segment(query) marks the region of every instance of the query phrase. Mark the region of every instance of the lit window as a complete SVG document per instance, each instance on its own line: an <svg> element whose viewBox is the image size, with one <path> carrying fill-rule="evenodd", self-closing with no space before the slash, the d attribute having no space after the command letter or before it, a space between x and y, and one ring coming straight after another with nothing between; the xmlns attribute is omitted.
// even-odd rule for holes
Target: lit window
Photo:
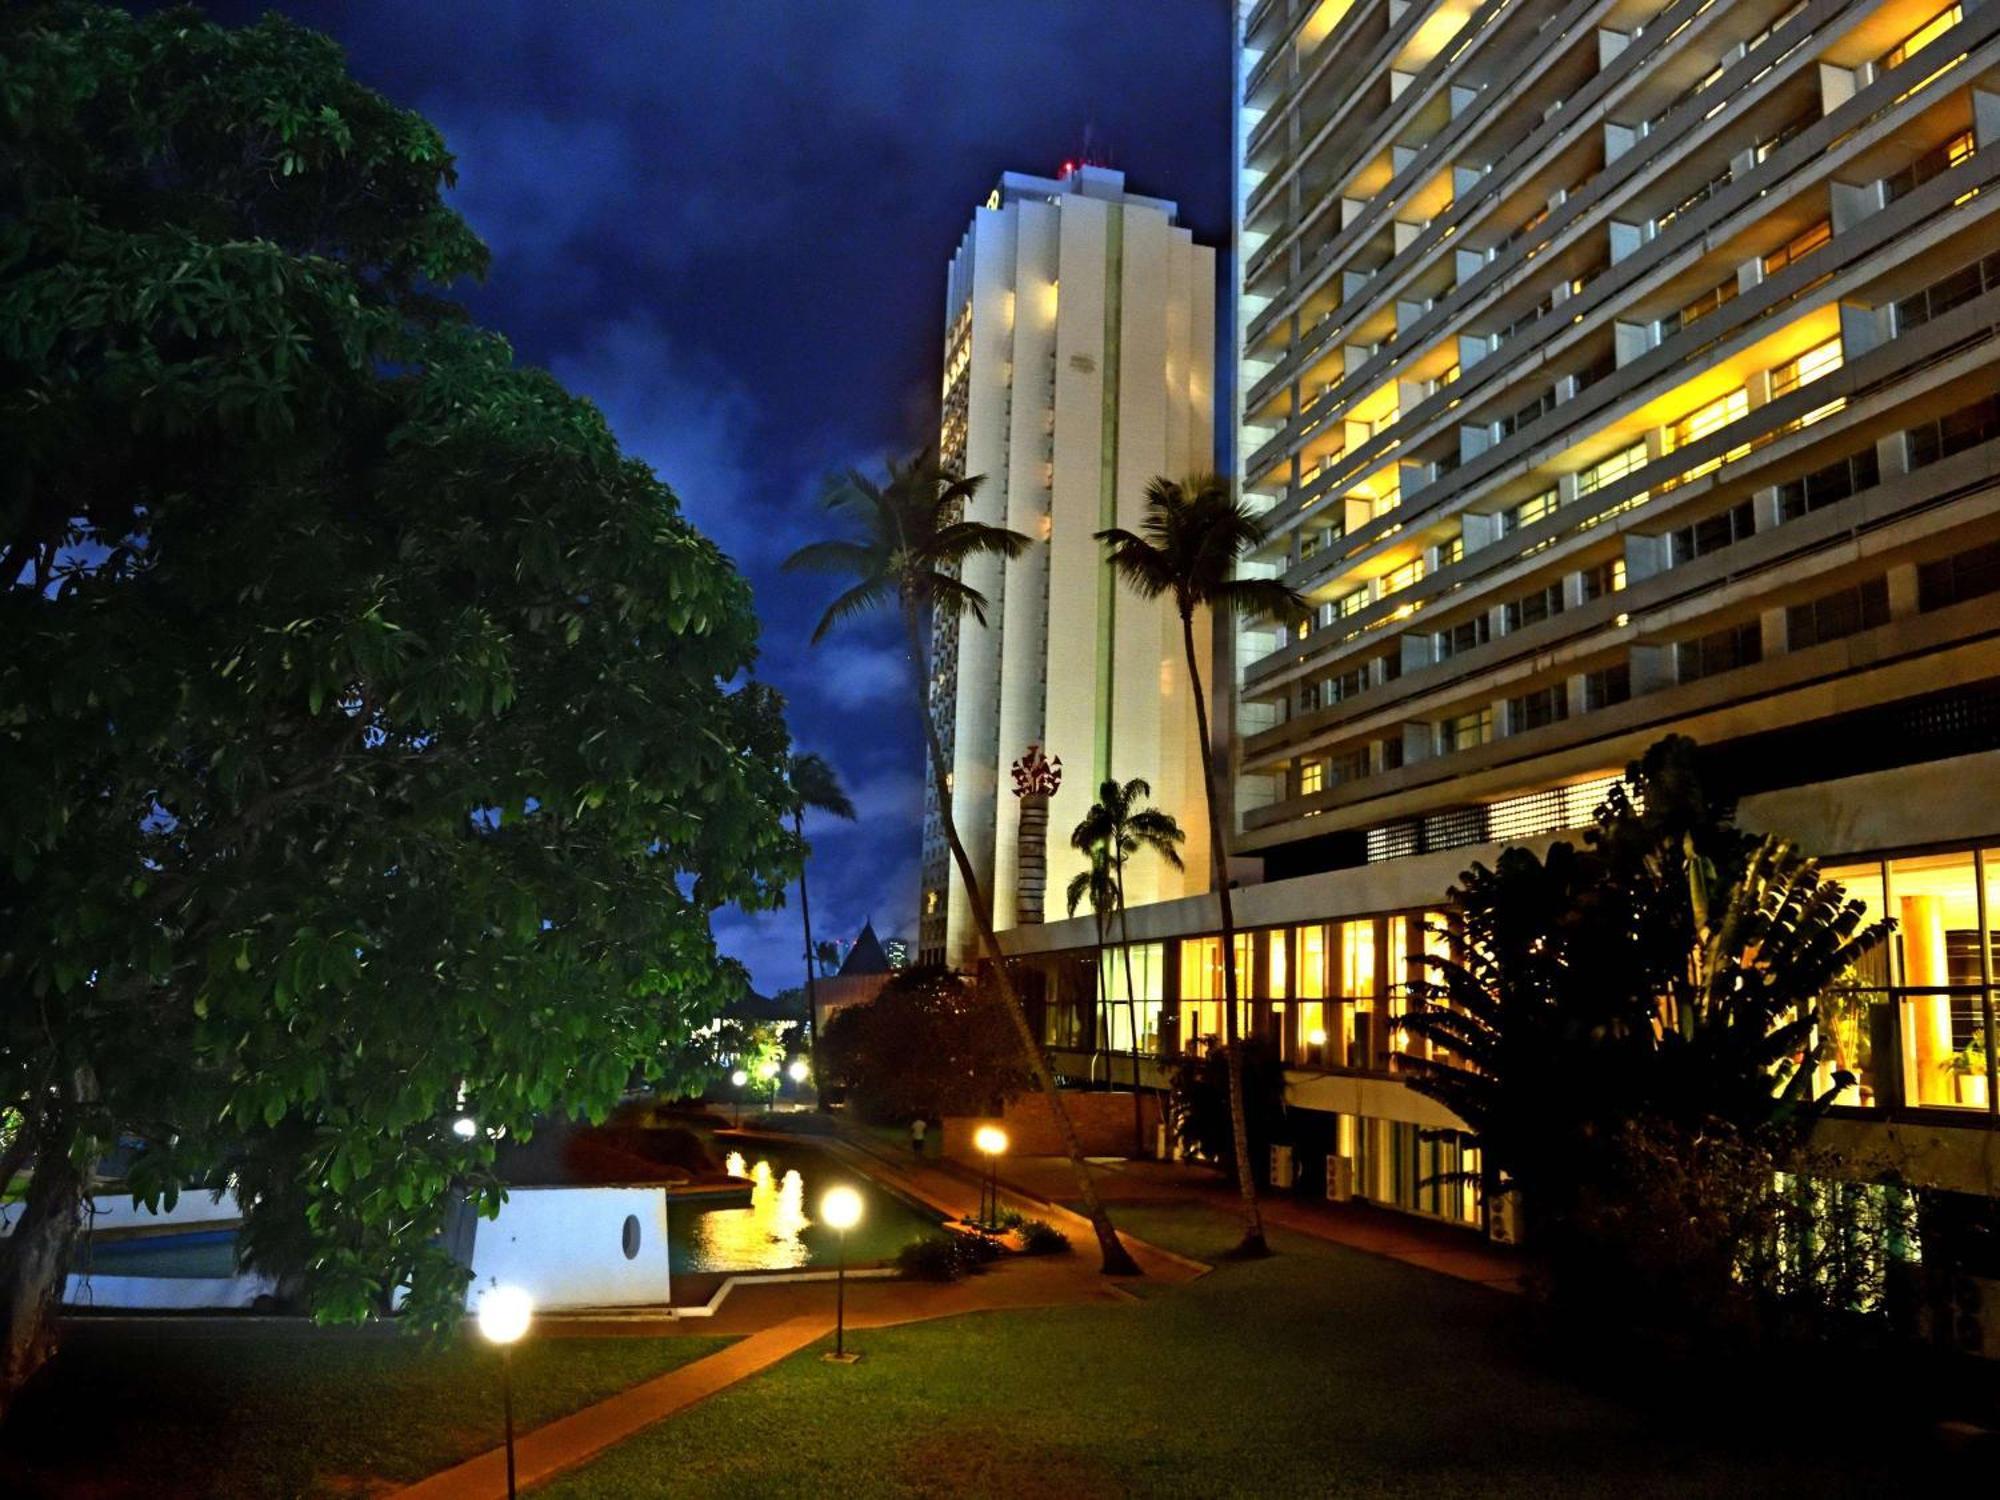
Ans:
<svg viewBox="0 0 2000 1500"><path fill-rule="evenodd" d="M1385 595L1392 594L1419 582L1425 575L1423 558L1417 558L1392 571L1381 579L1381 592Z"/></svg>
<svg viewBox="0 0 2000 1500"><path fill-rule="evenodd" d="M1640 442L1606 458L1584 470L1577 477L1577 491L1579 495L1588 494L1617 481L1644 467L1646 460L1645 442Z"/></svg>
<svg viewBox="0 0 2000 1500"><path fill-rule="evenodd" d="M1829 243L1831 238L1830 220L1822 220L1792 239L1763 259L1763 271L1766 276L1772 276Z"/></svg>
<svg viewBox="0 0 2000 1500"><path fill-rule="evenodd" d="M1723 397L1708 403L1687 414L1671 426L1668 433L1669 451L1687 446L1704 438L1745 416L1748 409L1747 392L1740 388ZM1835 354L1837 366L1838 350L1836 343Z"/></svg>
<svg viewBox="0 0 2000 1500"><path fill-rule="evenodd" d="M1773 370L1771 376L1771 394L1776 398L1827 376L1840 368L1843 362L1840 338L1836 337L1812 348Z"/></svg>
<svg viewBox="0 0 2000 1500"><path fill-rule="evenodd" d="M1960 22L1962 15L1962 5L1953 4L1938 13L1882 56L1878 64L1883 69L1894 68L1929 45Z"/></svg>
<svg viewBox="0 0 2000 1500"><path fill-rule="evenodd" d="M1503 535L1533 524L1553 513L1558 507L1558 490L1549 489L1500 513L1500 529Z"/></svg>
<svg viewBox="0 0 2000 1500"><path fill-rule="evenodd" d="M1299 771L1299 796L1308 796L1321 792L1324 784L1324 764L1317 761L1309 761L1302 764Z"/></svg>

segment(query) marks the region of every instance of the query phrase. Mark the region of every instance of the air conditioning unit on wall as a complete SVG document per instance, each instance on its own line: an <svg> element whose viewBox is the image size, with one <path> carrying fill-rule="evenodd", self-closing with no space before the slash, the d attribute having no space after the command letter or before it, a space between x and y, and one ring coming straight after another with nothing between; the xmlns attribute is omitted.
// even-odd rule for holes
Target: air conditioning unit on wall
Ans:
<svg viewBox="0 0 2000 1500"><path fill-rule="evenodd" d="M1511 1192L1489 1200L1487 1207L1487 1235L1495 1244L1518 1245L1521 1241L1518 1194Z"/></svg>
<svg viewBox="0 0 2000 1500"><path fill-rule="evenodd" d="M1354 1163L1352 1157L1330 1154L1326 1160L1325 1190L1327 1201L1346 1202L1351 1200L1354 1194Z"/></svg>
<svg viewBox="0 0 2000 1500"><path fill-rule="evenodd" d="M1287 1144L1272 1144L1271 1149L1270 1181L1273 1189L1291 1189L1295 1182L1295 1166L1293 1148Z"/></svg>

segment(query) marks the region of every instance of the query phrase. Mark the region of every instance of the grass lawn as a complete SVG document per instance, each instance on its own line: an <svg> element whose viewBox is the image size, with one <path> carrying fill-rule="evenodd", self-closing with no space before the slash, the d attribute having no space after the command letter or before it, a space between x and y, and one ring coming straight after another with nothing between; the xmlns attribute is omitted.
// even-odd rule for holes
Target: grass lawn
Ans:
<svg viewBox="0 0 2000 1500"><path fill-rule="evenodd" d="M1710 1385L1643 1400L1609 1377L1594 1382L1620 1396L1595 1395L1541 1356L1522 1301L1325 1243L1281 1234L1274 1260L1225 1265L1192 1286L1154 1289L1140 1302L978 1315L856 1335L860 1364L834 1368L809 1351L636 1438L538 1493L552 1500L640 1500L649 1496L1066 1496L1651 1496L1911 1493L1916 1474L1892 1466L1865 1368L1844 1404L1781 1419L1760 1403L1725 1402ZM1133 1209L1120 1210L1130 1229L1177 1249L1211 1256L1234 1242L1234 1222L1207 1209Z"/></svg>
<svg viewBox="0 0 2000 1500"><path fill-rule="evenodd" d="M174 1321L149 1325L127 1320L112 1325L79 1321L54 1364L39 1376L0 1430L0 1496L168 1499L380 1494L501 1442L502 1425L497 1354L470 1335L441 1350L388 1329L316 1330L302 1324ZM725 1338L529 1339L515 1354L516 1421L523 1431L725 1346Z"/></svg>

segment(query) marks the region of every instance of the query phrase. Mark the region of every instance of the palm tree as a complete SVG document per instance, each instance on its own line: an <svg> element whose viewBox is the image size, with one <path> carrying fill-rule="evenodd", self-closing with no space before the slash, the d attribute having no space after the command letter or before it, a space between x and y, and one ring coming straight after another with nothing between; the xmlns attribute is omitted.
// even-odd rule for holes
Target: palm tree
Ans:
<svg viewBox="0 0 2000 1500"><path fill-rule="evenodd" d="M1148 484L1139 534L1117 527L1095 533L1109 548L1109 561L1128 586L1143 599L1171 597L1180 618L1196 716L1208 815L1213 883L1219 898L1224 985L1224 1041L1238 1180L1246 1229L1237 1255L1268 1255L1250 1155L1238 1029L1238 983L1233 912L1226 870L1226 850L1206 702L1195 638L1194 615L1199 608L1224 609L1246 616L1298 617L1307 611L1305 599L1278 580L1235 577L1238 560L1261 544L1266 534L1260 520L1233 497L1227 481L1211 473L1174 481L1160 476Z"/></svg>
<svg viewBox="0 0 2000 1500"><path fill-rule="evenodd" d="M817 644L838 624L881 607L900 613L941 825L968 897L982 946L1032 1072L1043 1093L1074 1170L1081 1199L1098 1238L1105 1274L1138 1275L1140 1269L1120 1241L1098 1194L1045 1055L1031 1029L993 929L991 912L955 825L948 769L929 700L930 672L923 634L927 622L967 614L984 626L986 598L962 580L963 565L977 558L1014 559L1030 545L1019 532L964 519L964 511L984 480L981 476L959 477L944 471L934 450L926 449L906 462L889 461L887 483L878 484L857 472L832 485L824 500L829 510L859 524L862 535L807 544L786 560L785 568L843 574L855 580L826 609L811 638Z"/></svg>
<svg viewBox="0 0 2000 1500"><path fill-rule="evenodd" d="M839 783L832 765L817 754L807 753L791 758L788 778L794 798L793 812L795 833L804 850L803 812L809 808L849 821L856 819L855 807ZM800 892L804 944L803 951L810 1022L809 1039L816 1097L824 1101L820 1089L820 1010L817 1003L815 947L811 928L805 864L801 859Z"/></svg>
<svg viewBox="0 0 2000 1500"><path fill-rule="evenodd" d="M1128 859L1150 849L1176 870L1184 867L1176 846L1186 838L1175 817L1161 809L1141 806L1151 795L1150 784L1138 777L1121 784L1108 777L1100 786L1099 797L1072 832L1072 847L1094 854L1102 850L1111 865L1113 906L1119 919L1129 1025L1133 1048L1132 1069L1135 1156L1144 1151L1136 996L1124 876Z"/></svg>
<svg viewBox="0 0 2000 1500"><path fill-rule="evenodd" d="M1067 912L1072 918L1085 899L1089 900L1093 915L1096 939L1095 965L1098 978L1095 993L1102 1004L1105 949L1108 942L1110 918L1116 903L1115 879L1108 853L1101 845L1089 849L1089 866L1071 879L1066 889ZM1093 1015L1091 1047L1095 1048L1096 1024Z"/></svg>

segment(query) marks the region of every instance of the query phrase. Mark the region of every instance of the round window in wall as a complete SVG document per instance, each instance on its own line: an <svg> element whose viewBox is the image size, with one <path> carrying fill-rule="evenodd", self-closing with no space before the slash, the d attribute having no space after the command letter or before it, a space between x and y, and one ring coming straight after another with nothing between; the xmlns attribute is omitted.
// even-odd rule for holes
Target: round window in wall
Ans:
<svg viewBox="0 0 2000 1500"><path fill-rule="evenodd" d="M621 1238L624 1256L629 1260L637 1258L641 1245L641 1225L636 1215L628 1215L624 1221Z"/></svg>

